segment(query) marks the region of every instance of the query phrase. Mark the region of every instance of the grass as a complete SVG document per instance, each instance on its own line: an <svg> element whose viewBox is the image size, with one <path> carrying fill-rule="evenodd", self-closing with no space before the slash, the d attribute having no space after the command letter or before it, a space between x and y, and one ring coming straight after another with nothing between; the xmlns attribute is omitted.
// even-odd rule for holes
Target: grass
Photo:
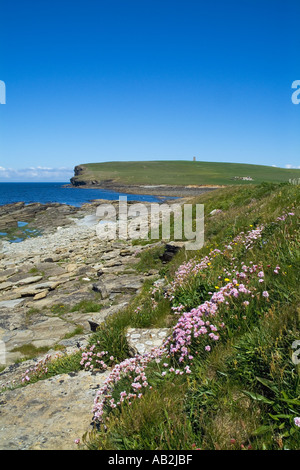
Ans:
<svg viewBox="0 0 300 470"><path fill-rule="evenodd" d="M186 386L183 381L176 380L174 384L170 382L162 387L158 387L150 394L138 402L134 402L128 409L126 415L121 412L112 417L109 426L112 432L104 433L93 432L93 438L85 436L84 440L90 450L103 450L107 449L114 450L157 450L163 447L167 450L171 450L175 448L179 450L189 449L193 449L194 439L193 432L187 418L178 411L184 407L183 399Z"/></svg>
<svg viewBox="0 0 300 470"><path fill-rule="evenodd" d="M115 162L91 163L80 165L83 169L83 174L74 177L75 180L95 181L113 181L119 184L127 184L154 185L164 184L169 185L230 185L241 184L240 180L232 180L236 176L249 176L253 178L253 182L249 181L243 181L242 184L246 186L253 183L257 184L267 181L276 183L287 182L291 178L300 178L300 169L287 169L257 165L231 163L180 161L146 161L144 162Z"/></svg>
<svg viewBox="0 0 300 470"><path fill-rule="evenodd" d="M90 300L83 300L78 303L71 307L71 306L63 304L55 304L51 306L51 313L58 316L62 315L66 313L79 312L86 313L95 312L99 312L103 305L97 302Z"/></svg>
<svg viewBox="0 0 300 470"><path fill-rule="evenodd" d="M72 332L65 334L64 338L62 339L69 339L77 335L81 335L83 333L84 329L82 326L77 326Z"/></svg>
<svg viewBox="0 0 300 470"><path fill-rule="evenodd" d="M164 249L164 246L158 246L160 247L146 249L137 255L139 259L139 262L135 265L135 269L139 272L146 272L152 269L159 269L163 268L163 265L160 259L160 257L163 253Z"/></svg>
<svg viewBox="0 0 300 470"><path fill-rule="evenodd" d="M40 347L38 348L33 345L29 343L24 345L16 347L11 351L14 352L19 352L24 356L23 361L26 360L34 358L43 353L47 352L50 349L47 347Z"/></svg>
<svg viewBox="0 0 300 470"><path fill-rule="evenodd" d="M70 312L75 312L79 311L84 313L95 312L99 312L102 307L102 305L96 302L89 300L82 300L77 304L73 306L70 310Z"/></svg>

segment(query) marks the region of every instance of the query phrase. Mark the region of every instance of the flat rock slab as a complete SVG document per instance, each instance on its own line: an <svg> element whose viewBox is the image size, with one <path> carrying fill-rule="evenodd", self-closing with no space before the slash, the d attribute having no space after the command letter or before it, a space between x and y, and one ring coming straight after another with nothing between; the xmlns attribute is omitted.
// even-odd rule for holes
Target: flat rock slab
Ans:
<svg viewBox="0 0 300 470"><path fill-rule="evenodd" d="M43 276L31 276L23 279L21 279L15 283L15 285L20 286L31 284L39 281L42 280Z"/></svg>
<svg viewBox="0 0 300 470"><path fill-rule="evenodd" d="M91 424L93 403L97 389L101 387L109 372L94 374L84 371L78 373L62 374L19 389L7 391L1 395L0 418L0 450L71 450L76 449L75 439L80 439L85 432L92 430Z"/></svg>
<svg viewBox="0 0 300 470"><path fill-rule="evenodd" d="M130 351L132 355L150 353L153 348L157 348L161 347L171 332L171 329L167 328L151 328L146 329L138 328L129 328L126 335Z"/></svg>
<svg viewBox="0 0 300 470"><path fill-rule="evenodd" d="M1 301L0 304L0 308L6 308L10 309L14 308L21 303L24 302L24 299L13 299L15 300L11 300Z"/></svg>
<svg viewBox="0 0 300 470"><path fill-rule="evenodd" d="M53 290L61 283L59 282L47 282L43 283L30 285L26 287L16 289L15 292L19 297L34 296L42 291L44 291L48 289Z"/></svg>
<svg viewBox="0 0 300 470"><path fill-rule="evenodd" d="M143 280L141 276L129 275L123 275L121 276L117 276L113 279L104 283L109 293L116 293L133 294L137 292L141 288L143 284Z"/></svg>
<svg viewBox="0 0 300 470"><path fill-rule="evenodd" d="M0 291L10 289L13 285L13 283L8 281L4 281L6 282L2 282L0 285Z"/></svg>
<svg viewBox="0 0 300 470"><path fill-rule="evenodd" d="M16 359L15 348L19 348L27 344L30 344L38 348L41 347L48 347L49 349L54 346L57 342L63 339L65 335L70 334L74 331L75 327L74 322L67 322L57 317L48 317L44 316L39 318L37 322L29 326L25 329L19 328L9 330L1 329L0 332L0 341L5 345L6 355L6 364L8 365L13 363ZM22 357L22 353L18 353L17 356Z"/></svg>

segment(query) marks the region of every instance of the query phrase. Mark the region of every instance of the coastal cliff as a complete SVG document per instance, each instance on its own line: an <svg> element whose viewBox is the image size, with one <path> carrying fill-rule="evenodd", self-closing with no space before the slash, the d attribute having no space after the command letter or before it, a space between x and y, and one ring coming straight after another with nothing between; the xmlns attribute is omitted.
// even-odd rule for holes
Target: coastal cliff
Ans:
<svg viewBox="0 0 300 470"><path fill-rule="evenodd" d="M80 186L93 186L98 185L98 187L101 183L101 181L98 181L94 179L86 177L86 170L84 166L82 165L76 165L74 169L74 177L71 178L70 181L72 185L77 187Z"/></svg>

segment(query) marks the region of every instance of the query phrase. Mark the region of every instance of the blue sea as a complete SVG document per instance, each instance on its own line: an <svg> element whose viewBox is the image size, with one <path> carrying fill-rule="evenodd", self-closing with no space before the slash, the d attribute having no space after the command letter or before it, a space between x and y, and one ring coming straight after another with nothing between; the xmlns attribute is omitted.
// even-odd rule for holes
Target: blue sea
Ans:
<svg viewBox="0 0 300 470"><path fill-rule="evenodd" d="M84 203L89 202L94 199L118 200L120 196L127 196L127 201L136 201L161 202L163 198L161 198L149 195L137 195L122 193L101 189L88 189L73 187L63 187L68 184L68 182L64 183L44 183L0 183L0 206L3 205L16 202L24 202L27 204L35 202L44 203L48 203L55 202L79 207Z"/></svg>

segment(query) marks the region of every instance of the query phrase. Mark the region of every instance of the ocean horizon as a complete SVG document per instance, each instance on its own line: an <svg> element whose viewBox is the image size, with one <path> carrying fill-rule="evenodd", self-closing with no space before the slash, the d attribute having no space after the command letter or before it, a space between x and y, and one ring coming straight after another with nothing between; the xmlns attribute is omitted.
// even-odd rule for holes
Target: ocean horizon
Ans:
<svg viewBox="0 0 300 470"><path fill-rule="evenodd" d="M70 182L0 182L0 206L18 202L24 202L25 204L36 203L40 203L44 204L51 203L58 203L70 205L78 207L95 199L118 200L120 196L127 196L128 201L160 202L163 198L150 195L139 195L123 193L98 188L93 189L81 188L69 186Z"/></svg>

